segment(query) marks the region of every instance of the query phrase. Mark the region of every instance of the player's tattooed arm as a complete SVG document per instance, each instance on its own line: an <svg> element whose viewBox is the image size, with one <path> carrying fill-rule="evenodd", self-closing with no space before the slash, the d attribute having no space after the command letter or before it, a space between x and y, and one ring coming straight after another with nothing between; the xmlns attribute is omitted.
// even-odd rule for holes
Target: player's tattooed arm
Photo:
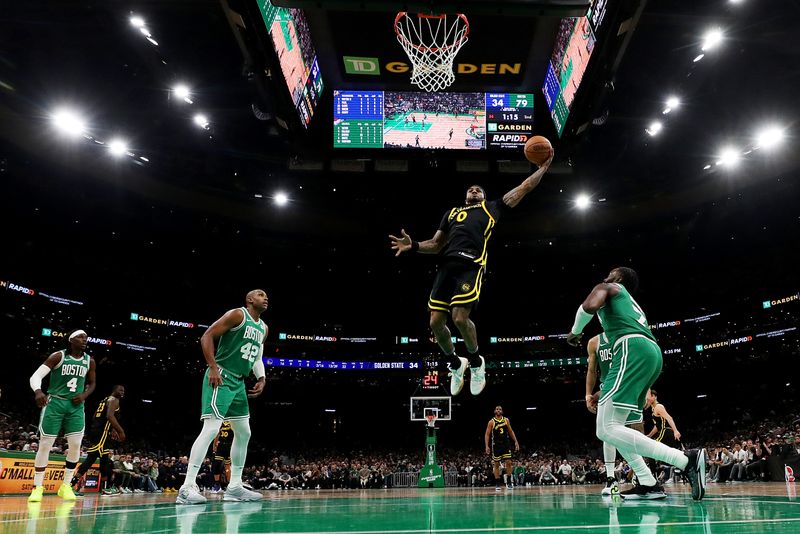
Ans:
<svg viewBox="0 0 800 534"><path fill-rule="evenodd" d="M419 242L413 241L409 234L406 233L404 229L401 229L401 237L397 237L393 235L389 235L391 242L391 248L396 251L395 257L407 251L417 251L426 254L435 254L441 251L446 243L446 234L439 229L431 239Z"/></svg>
<svg viewBox="0 0 800 534"><path fill-rule="evenodd" d="M524 197L539 185L543 176L547 171L553 160L553 152L547 161L542 164L537 171L536 171L527 178L518 186L506 193L503 197L503 202L508 206L512 208L517 206Z"/></svg>

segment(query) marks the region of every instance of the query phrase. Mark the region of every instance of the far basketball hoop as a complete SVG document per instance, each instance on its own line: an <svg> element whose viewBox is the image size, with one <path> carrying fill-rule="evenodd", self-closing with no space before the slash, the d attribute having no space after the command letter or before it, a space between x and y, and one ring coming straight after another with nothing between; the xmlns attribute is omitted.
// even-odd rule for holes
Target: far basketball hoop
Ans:
<svg viewBox="0 0 800 534"><path fill-rule="evenodd" d="M400 11L396 17L394 27L398 42L401 44L413 66L411 82L426 91L433 92L448 88L454 81L453 63L455 56L468 39L469 29L469 21L464 14L447 15L415 14Z"/></svg>

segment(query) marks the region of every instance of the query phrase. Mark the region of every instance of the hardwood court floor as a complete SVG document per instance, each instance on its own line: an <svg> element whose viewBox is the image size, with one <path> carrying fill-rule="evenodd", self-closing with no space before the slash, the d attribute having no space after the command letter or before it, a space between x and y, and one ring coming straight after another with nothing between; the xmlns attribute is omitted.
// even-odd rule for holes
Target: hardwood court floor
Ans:
<svg viewBox="0 0 800 534"><path fill-rule="evenodd" d="M175 506L174 495L149 494L108 497L90 496L68 503L55 496L47 496L42 503L28 504L24 496L0 497L0 533L157 533L161 532L200 533L271 532L302 533L307 532L393 534L397 533L564 532L599 533L733 533L800 533L800 502L796 498L795 486L782 483L710 485L705 500L693 502L686 486L668 486L669 498L661 501L638 502L604 498L599 495L600 486L570 486L525 488L497 491L493 488L406 489L350 491L266 491L264 501L255 503L223 503L220 495L210 495L206 505Z"/></svg>

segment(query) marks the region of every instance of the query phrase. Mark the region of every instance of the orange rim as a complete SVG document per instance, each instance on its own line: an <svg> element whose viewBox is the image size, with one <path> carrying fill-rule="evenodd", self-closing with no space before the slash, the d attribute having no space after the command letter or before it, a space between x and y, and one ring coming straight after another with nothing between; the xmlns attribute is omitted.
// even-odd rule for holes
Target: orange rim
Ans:
<svg viewBox="0 0 800 534"><path fill-rule="evenodd" d="M394 24L394 30L399 40L405 45L406 43L411 47L424 52L437 52L455 47L461 45L467 38L469 34L469 22L465 14L459 13L455 15L462 20L466 28L464 33L456 43L442 47L436 47L434 48L415 44L408 40L398 29L399 23L401 18L410 16L408 12L398 12ZM447 14L431 14L417 13L416 16L422 19L442 19L446 18Z"/></svg>

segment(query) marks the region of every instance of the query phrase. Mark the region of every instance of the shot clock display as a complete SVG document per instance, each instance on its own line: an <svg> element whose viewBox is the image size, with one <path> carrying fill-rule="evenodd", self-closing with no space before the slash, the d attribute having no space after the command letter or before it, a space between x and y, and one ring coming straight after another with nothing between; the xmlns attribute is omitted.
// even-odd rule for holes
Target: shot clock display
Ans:
<svg viewBox="0 0 800 534"><path fill-rule="evenodd" d="M423 390L437 390L440 385L440 378L438 370L428 369L423 377L421 386Z"/></svg>

